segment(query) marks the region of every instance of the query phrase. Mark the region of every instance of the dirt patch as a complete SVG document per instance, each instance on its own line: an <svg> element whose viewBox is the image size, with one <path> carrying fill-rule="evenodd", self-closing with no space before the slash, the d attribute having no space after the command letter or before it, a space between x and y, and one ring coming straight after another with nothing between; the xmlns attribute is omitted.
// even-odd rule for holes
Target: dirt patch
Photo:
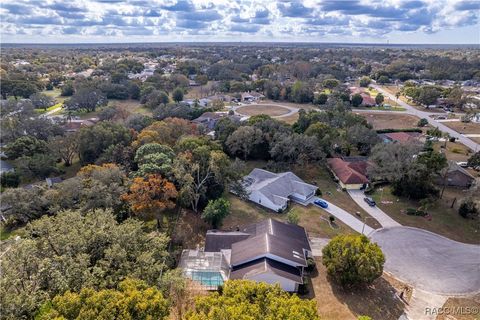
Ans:
<svg viewBox="0 0 480 320"><path fill-rule="evenodd" d="M406 114L401 114L393 112L385 113L363 113L357 113L362 116L372 125L375 130L388 129L397 129L416 128L419 120L419 118L415 116Z"/></svg>
<svg viewBox="0 0 480 320"><path fill-rule="evenodd" d="M243 106L237 109L237 112L243 115L253 116L256 115L263 114L275 117L275 116L279 116L284 115L290 112L290 110L286 108L279 106L275 105L259 104L254 104L256 105L251 105Z"/></svg>
<svg viewBox="0 0 480 320"><path fill-rule="evenodd" d="M362 315L370 316L373 319L386 320L393 319L397 320L402 315L404 308L404 304L395 294L399 292L406 286L401 283L385 275L376 280L371 286L363 289L345 289L332 281L327 275L325 267L321 264L321 258L316 259L317 267L317 271L313 273L311 280L311 288L310 296L317 300L317 308L320 318L332 320L353 320Z"/></svg>
<svg viewBox="0 0 480 320"><path fill-rule="evenodd" d="M460 121L456 121L454 122L445 122L441 123L452 129L462 134L480 134L480 123L475 123L471 122L469 123L465 123Z"/></svg>
<svg viewBox="0 0 480 320"><path fill-rule="evenodd" d="M436 142L434 145L434 149L443 153L444 153L447 159L457 162L462 162L466 161L470 158L473 153L473 151L461 143L459 142L447 142L446 144L446 148L444 148L445 142Z"/></svg>
<svg viewBox="0 0 480 320"><path fill-rule="evenodd" d="M480 313L480 295L478 295L471 297L453 298L449 298L442 307L445 313L437 316L436 320L449 320L453 319L460 320L472 320L479 319Z"/></svg>

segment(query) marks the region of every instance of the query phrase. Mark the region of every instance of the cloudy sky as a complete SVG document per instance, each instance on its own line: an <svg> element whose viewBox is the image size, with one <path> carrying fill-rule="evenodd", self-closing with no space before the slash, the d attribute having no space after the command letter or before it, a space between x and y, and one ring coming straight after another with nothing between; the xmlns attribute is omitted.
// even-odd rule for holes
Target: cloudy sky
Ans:
<svg viewBox="0 0 480 320"><path fill-rule="evenodd" d="M2 0L0 7L1 43L14 43L143 42L170 41L284 41L382 43L480 43L480 0L336 0L307 0L301 1L267 0L95 0Z"/></svg>

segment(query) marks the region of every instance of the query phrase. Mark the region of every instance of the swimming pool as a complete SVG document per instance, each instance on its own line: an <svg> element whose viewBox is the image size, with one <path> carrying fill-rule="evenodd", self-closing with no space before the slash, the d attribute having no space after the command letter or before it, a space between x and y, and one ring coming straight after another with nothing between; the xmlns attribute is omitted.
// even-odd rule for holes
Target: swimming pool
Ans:
<svg viewBox="0 0 480 320"><path fill-rule="evenodd" d="M203 285L211 287L218 286L216 287L223 285L224 281L220 273L219 272L201 271L194 271L196 272L192 272L192 280L201 282Z"/></svg>

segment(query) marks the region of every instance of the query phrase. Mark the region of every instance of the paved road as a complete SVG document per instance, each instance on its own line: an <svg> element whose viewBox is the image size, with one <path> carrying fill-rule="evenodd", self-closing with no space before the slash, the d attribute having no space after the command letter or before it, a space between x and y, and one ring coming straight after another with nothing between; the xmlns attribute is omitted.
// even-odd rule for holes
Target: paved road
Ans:
<svg viewBox="0 0 480 320"><path fill-rule="evenodd" d="M328 204L328 208L325 209L321 208L337 218L354 230L360 233L367 235L371 234L375 229L374 229L367 225L362 221L346 211L339 207L331 203L326 201ZM312 205L317 206L312 202L320 198L314 196L311 201Z"/></svg>
<svg viewBox="0 0 480 320"><path fill-rule="evenodd" d="M347 190L352 199L363 209L371 216L375 218L384 228L388 227L392 227L401 226L399 223L394 220L379 208L377 206L373 207L369 206L364 200L366 196L362 190Z"/></svg>
<svg viewBox="0 0 480 320"><path fill-rule="evenodd" d="M480 246L460 243L421 229L409 227L380 228L369 235L373 241L379 244L386 257L385 270L401 280L419 289L438 294L451 295L475 293L480 291Z"/></svg>
<svg viewBox="0 0 480 320"><path fill-rule="evenodd" d="M449 133L451 137L455 137L462 143L471 149L475 151L480 150L480 145L467 137L450 128L438 121L430 117L431 113L419 110L401 100L397 100L394 95L386 91L377 85L373 84L371 86L384 95L395 101L402 107L403 107L407 110L404 112L416 116L420 118L425 118L428 120L429 124L435 127L438 127L441 131Z"/></svg>

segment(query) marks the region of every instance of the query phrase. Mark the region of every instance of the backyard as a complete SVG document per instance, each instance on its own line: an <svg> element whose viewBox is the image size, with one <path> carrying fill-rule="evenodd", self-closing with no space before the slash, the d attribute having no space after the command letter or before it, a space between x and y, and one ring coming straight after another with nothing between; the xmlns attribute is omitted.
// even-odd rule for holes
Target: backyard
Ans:
<svg viewBox="0 0 480 320"><path fill-rule="evenodd" d="M386 186L382 188L377 188L371 196L377 203L378 207L402 225L420 228L439 234L456 241L467 243L478 244L480 235L480 220L470 220L462 218L458 213L458 201L466 196L465 192L454 188L446 188L442 199L437 199L429 209L427 210L430 218L408 215L404 213L407 208L413 208L417 209L421 206L419 201L398 197L392 194L390 187ZM455 199L455 203L453 209L451 206Z"/></svg>

